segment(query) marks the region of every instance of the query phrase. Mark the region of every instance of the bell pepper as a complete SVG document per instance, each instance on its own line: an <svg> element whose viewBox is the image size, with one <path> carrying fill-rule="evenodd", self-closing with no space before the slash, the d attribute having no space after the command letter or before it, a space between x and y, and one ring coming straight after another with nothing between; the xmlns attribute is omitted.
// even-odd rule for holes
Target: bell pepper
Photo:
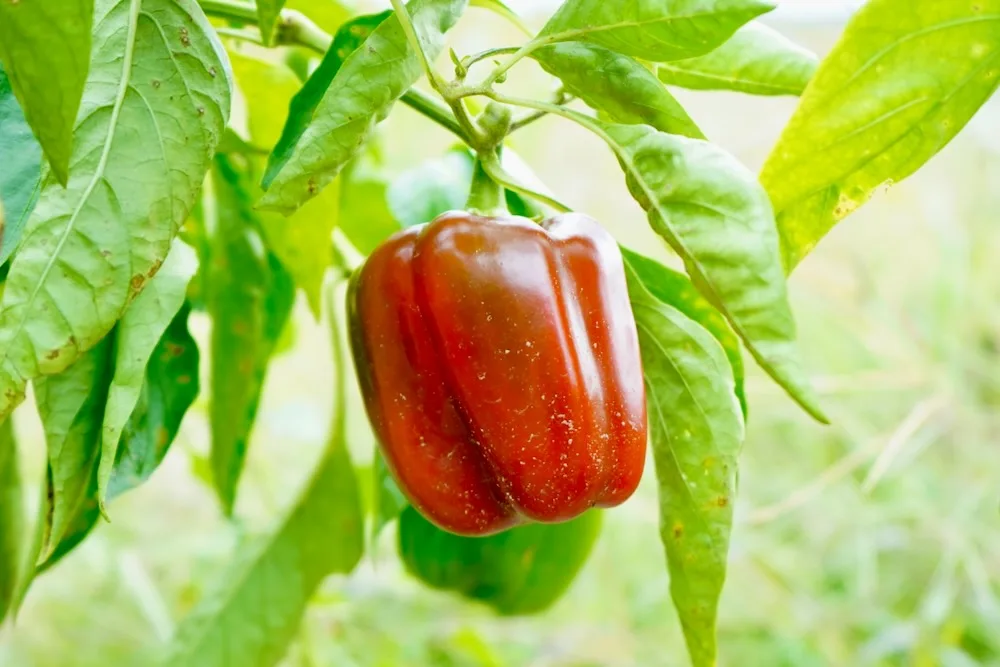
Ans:
<svg viewBox="0 0 1000 667"><path fill-rule="evenodd" d="M591 218L578 214L561 215L538 223L516 216L485 217L465 212L448 212L427 223L396 233L375 250L351 279L348 301L352 351L367 414L390 472L411 504L436 526L460 536L492 535L525 522L559 523L572 519L592 507L615 507L633 495L644 469L647 436L646 403L638 341L620 251L612 236Z"/></svg>

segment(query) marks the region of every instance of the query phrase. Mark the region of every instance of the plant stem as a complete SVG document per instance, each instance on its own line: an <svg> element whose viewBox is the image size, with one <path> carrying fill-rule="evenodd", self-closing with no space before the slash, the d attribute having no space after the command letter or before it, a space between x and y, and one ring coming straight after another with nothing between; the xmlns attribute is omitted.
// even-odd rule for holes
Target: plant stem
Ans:
<svg viewBox="0 0 1000 667"><path fill-rule="evenodd" d="M573 210L558 200L548 195L534 191L518 183L505 171L494 153L482 157L482 167L492 180L498 184L521 195L538 201L560 212L569 212Z"/></svg>
<svg viewBox="0 0 1000 667"><path fill-rule="evenodd" d="M464 67L469 68L473 65L483 60L501 55L513 54L519 51L520 47L500 47L486 50L463 58L461 62Z"/></svg>
<svg viewBox="0 0 1000 667"><path fill-rule="evenodd" d="M486 171L483 164L483 158L477 156L475 163L470 192L466 205L467 209L486 216L497 216L507 213L503 188ZM494 160L496 154L491 154Z"/></svg>
<svg viewBox="0 0 1000 667"><path fill-rule="evenodd" d="M445 83L429 61L408 13L402 0L390 0L397 19L401 26L408 42L418 55L424 70L431 84L438 92L443 94Z"/></svg>
<svg viewBox="0 0 1000 667"><path fill-rule="evenodd" d="M332 42L332 37L304 15L295 10L283 10L280 15L275 44L289 46L302 46L312 50L321 55L325 54ZM461 125L449 109L428 95L412 87L400 100L408 106L451 132L469 145L473 145L474 139ZM243 22L256 26L258 22L255 6L247 3L234 0L201 0L200 5L207 15ZM235 32L229 29L220 29L220 34L257 43L262 41L259 35L245 31Z"/></svg>

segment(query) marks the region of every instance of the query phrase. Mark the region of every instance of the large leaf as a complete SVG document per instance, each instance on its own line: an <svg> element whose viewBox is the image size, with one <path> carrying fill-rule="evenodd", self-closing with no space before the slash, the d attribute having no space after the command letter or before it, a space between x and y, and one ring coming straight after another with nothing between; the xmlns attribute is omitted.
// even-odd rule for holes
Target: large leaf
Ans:
<svg viewBox="0 0 1000 667"><path fill-rule="evenodd" d="M677 310L652 296L637 273L626 264L631 299L638 329L649 407L650 435L659 487L661 535L667 555L672 597L678 612L694 667L715 667L717 650L716 625L718 602L724 586L737 480L737 460L745 432L740 407L732 388L734 381L730 364L719 342L712 335Z"/></svg>
<svg viewBox="0 0 1000 667"><path fill-rule="evenodd" d="M1000 0L942 2L935 0L871 0L854 16L831 53L825 58L760 174L777 212L785 265L790 272L817 244L834 225L867 201L876 190L907 178L951 141L1000 84Z"/></svg>
<svg viewBox="0 0 1000 667"><path fill-rule="evenodd" d="M688 58L705 54L722 44L739 28L756 17L773 9L774 4L768 0L634 0L627 2L609 2L605 0L567 0L539 33L540 43L575 41L590 42L639 59L659 62Z"/></svg>
<svg viewBox="0 0 1000 667"><path fill-rule="evenodd" d="M735 384L734 389L745 417L747 413L747 407L744 388L745 373L739 340L721 313L698 291L689 278L651 259L621 246L623 259L633 277L639 280L655 299L671 306L703 327L713 335L723 348L732 368Z"/></svg>
<svg viewBox="0 0 1000 667"><path fill-rule="evenodd" d="M12 420L8 419L0 426L0 628L9 610L15 606L18 583L22 575L24 547L23 543L26 537L22 479L20 472L17 444L14 433Z"/></svg>
<svg viewBox="0 0 1000 667"><path fill-rule="evenodd" d="M787 297L787 287L782 270L772 212L767 197L752 174L733 157L708 142L662 133L641 125L610 125L569 114L605 138L618 157L632 195L647 212L651 226L681 256L695 285L724 316L760 365L815 419L826 421L802 370L796 340L796 328Z"/></svg>
<svg viewBox="0 0 1000 667"><path fill-rule="evenodd" d="M96 509L97 470L101 451L101 428L114 359L114 336L109 336L82 356L71 366L60 374L44 378L35 383L36 402L45 433L48 453L50 500L48 527L42 554L43 562L53 556L65 537L80 533L78 526L90 523L81 517L93 516Z"/></svg>
<svg viewBox="0 0 1000 667"><path fill-rule="evenodd" d="M63 0L59 2L30 1L24 2L14 1L0 2L0 61L9 76L14 92L21 104L28 122L41 143L56 180L65 185L67 181L74 141L74 126L88 77L91 55L91 28L95 7L95 0ZM107 11L107 7L99 6L100 10Z"/></svg>
<svg viewBox="0 0 1000 667"><path fill-rule="evenodd" d="M95 11L93 60L76 128L68 187L50 181L45 184L12 263L0 307L0 419L22 400L27 380L62 371L109 332L126 307L160 266L178 229L193 205L229 111L229 74L220 46L199 7L191 0L154 0L140 1L98 0Z"/></svg>
<svg viewBox="0 0 1000 667"><path fill-rule="evenodd" d="M385 119L394 104L422 75L422 60L407 41L398 17L392 16L380 24L366 40L364 49L357 49L344 61L316 109L314 118L270 183L259 205L290 214L332 181L370 136L376 124ZM411 0L407 7L415 31L428 58L433 61L444 47L444 33L453 26L465 8L468 0Z"/></svg>
<svg viewBox="0 0 1000 667"><path fill-rule="evenodd" d="M340 176L341 188L340 229L352 244L363 254L369 254L390 235L400 230L401 226L389 207L388 194L390 176L370 150L366 150L348 164Z"/></svg>
<svg viewBox="0 0 1000 667"><path fill-rule="evenodd" d="M250 181L225 156L218 156L213 172L218 216L211 245L208 311L212 318L210 383L211 462L216 487L224 512L231 514L268 365L294 303L294 285L282 265L264 245L248 192Z"/></svg>
<svg viewBox="0 0 1000 667"><path fill-rule="evenodd" d="M258 216L269 247L287 269L295 282L303 291L314 314L319 317L321 306L321 293L325 275L332 262L331 234L338 221L339 205L339 187L327 187L289 218L277 214L258 212ZM290 101L299 89L299 79L286 67L235 53L231 58L236 80L247 101L251 137L256 145L271 146L280 138ZM255 201L261 193L256 185L259 174L263 172L263 159L257 155L249 158L248 179L255 185L247 187L249 196Z"/></svg>
<svg viewBox="0 0 1000 667"><path fill-rule="evenodd" d="M189 306L185 305L176 315L158 343L147 365L145 381L136 406L124 428L108 490L108 497L112 499L137 486L149 478L162 461L176 436L183 418L199 393L199 349L188 329Z"/></svg>
<svg viewBox="0 0 1000 667"><path fill-rule="evenodd" d="M19 243L24 226L36 203L41 183L41 149L25 119L4 70L0 66L0 154L4 162L4 168L0 172L0 200L4 210L3 225L0 229L0 265L5 263Z"/></svg>
<svg viewBox="0 0 1000 667"><path fill-rule="evenodd" d="M559 78L568 92L579 98L593 108L605 114L611 122L631 124L647 124L663 132L697 138L705 137L681 105L652 72L632 58L599 46L578 42L551 45L537 50L533 55L545 71Z"/></svg>
<svg viewBox="0 0 1000 667"><path fill-rule="evenodd" d="M344 23L338 30L330 47L317 67L290 101L284 126L269 158L263 181L264 187L268 187L285 163L290 159L297 144L312 122L316 111L335 77L348 57L358 48L379 25L392 15L391 9L380 13L356 17Z"/></svg>
<svg viewBox="0 0 1000 667"><path fill-rule="evenodd" d="M161 268L146 287L131 304L116 328L114 372L108 393L102 429L102 441L98 477L98 497L102 505L106 499L124 430L135 409L147 380L146 371L151 358L165 332L184 303L187 288L197 268L197 261L194 251L184 243L176 240L174 246Z"/></svg>
<svg viewBox="0 0 1000 667"><path fill-rule="evenodd" d="M336 378L334 418L329 441L315 472L288 513L272 533L239 550L239 556L216 590L206 596L180 624L166 652L164 667L271 667L280 661L293 637L309 599L329 574L351 572L362 556L364 527L360 493L346 444L346 368L339 330L334 323L334 373Z"/></svg>
<svg viewBox="0 0 1000 667"><path fill-rule="evenodd" d="M772 96L801 94L815 72L819 61L816 55L785 37L780 33L759 22L751 22L720 47L703 56L658 65L657 72L660 80L668 84L696 90L730 90L756 95Z"/></svg>
<svg viewBox="0 0 1000 667"><path fill-rule="evenodd" d="M547 609L564 594L588 558L601 529L602 515L599 510L590 511L572 520L556 524L527 524L484 538L463 537L441 530L429 522L411 506L407 506L400 518L398 545L400 555L408 571L430 587L450 591L487 604L500 614L517 615L536 613Z"/></svg>

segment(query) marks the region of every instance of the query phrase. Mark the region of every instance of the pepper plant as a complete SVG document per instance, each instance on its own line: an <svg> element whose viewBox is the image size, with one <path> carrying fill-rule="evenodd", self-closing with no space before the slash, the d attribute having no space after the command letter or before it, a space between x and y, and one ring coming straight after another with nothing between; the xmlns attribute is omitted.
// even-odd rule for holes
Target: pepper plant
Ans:
<svg viewBox="0 0 1000 667"><path fill-rule="evenodd" d="M486 353L512 399L516 380L557 383L579 364L606 364L620 390L644 397L640 449L648 443L659 487L661 534L673 599L695 667L717 664L716 616L724 581L745 422L744 363L755 363L815 420L828 422L799 358L787 277L832 228L880 190L914 173L958 134L1000 83L1000 0L869 0L822 61L766 25L770 0L567 0L536 30L498 0L398 0L379 13L363 14L329 0L200 0L0 0L0 170L2 293L0 306L0 618L12 623L33 582L115 513L115 499L146 482L168 454L185 414L203 391L209 401L210 479L223 514L238 521L236 499L262 389L299 295L331 332L336 402L328 446L294 502L269 533L243 549L162 649L162 664L171 666L274 665L282 659L311 597L325 577L355 569L371 536L395 521L401 560L425 584L484 601L501 614L527 614L548 608L571 583L601 531L602 514L628 497L577 496L572 511L559 505L573 490L625 472L609 459L562 473L507 446L496 497L514 502L519 481L545 478L558 492L539 501L545 508L472 535L441 519L455 505L418 503L438 481L398 456L353 462L346 446L347 395L359 387L372 399L372 377L391 393L392 375L368 376L390 354L413 363L414 338L366 324L351 351L342 342L357 308L345 308L346 283L385 244L440 226L437 216L455 210L517 220L526 234L540 235L559 215L582 215L538 180L509 147L511 134L541 119L575 124L602 140L623 171L621 182L598 186L627 188L682 271L611 241L591 280L539 272L516 248L522 237L484 231L492 249L428 260L422 303L452 297L450 318L433 317L435 345L447 351L443 385L464 391L456 409L487 468L500 466L487 434L513 428L542 453L580 454L553 409L517 423L517 405L453 377ZM759 175L713 143L671 93L676 88L802 97ZM518 300L542 293L503 287L545 279L573 323L563 341L504 361L500 348L468 351L460 326L485 329L487 299L528 326L542 318ZM455 136L442 155L382 189L371 166L381 124L403 104ZM520 43L463 54L449 47L448 32L471 11L487 12L524 32ZM40 489L20 475L18 460L29 443L17 441L11 414L34 408L44 425L47 471ZM531 59L552 79L552 96L528 97L508 93ZM600 319L593 308L608 277L620 276L625 290L607 289L614 318ZM196 315L211 321L209 349L199 350L188 323ZM596 420L592 438L621 437L625 422ZM371 414L405 422L404 407L382 399ZM613 341L586 358L583 330ZM642 361L608 351L634 335ZM435 387L424 385L412 397L425 418ZM452 450L442 449L421 464L436 471ZM497 280L466 279L491 261ZM261 102L285 94L287 113ZM380 443L391 456L395 436L380 433ZM198 383L204 363L210 386Z"/></svg>

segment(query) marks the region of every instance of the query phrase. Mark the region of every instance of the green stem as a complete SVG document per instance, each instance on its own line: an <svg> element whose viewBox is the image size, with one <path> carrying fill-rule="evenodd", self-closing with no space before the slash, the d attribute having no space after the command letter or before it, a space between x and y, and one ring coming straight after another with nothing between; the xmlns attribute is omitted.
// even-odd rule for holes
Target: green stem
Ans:
<svg viewBox="0 0 1000 667"><path fill-rule="evenodd" d="M533 199L561 212L572 212L571 208L551 196L533 190L516 182L503 168L496 154L486 156L483 160L482 167L491 179L500 185L523 196Z"/></svg>
<svg viewBox="0 0 1000 667"><path fill-rule="evenodd" d="M445 84L438 73L434 70L425 53L407 10L402 0L390 0L395 14L410 45L418 55L424 70L432 86L440 93L445 89Z"/></svg>
<svg viewBox="0 0 1000 667"><path fill-rule="evenodd" d="M484 167L484 161L482 157L477 157L475 162L470 194L466 204L468 210L487 216L500 216L508 213L506 206L503 187L488 174ZM490 157L495 160L495 153L491 153Z"/></svg>
<svg viewBox="0 0 1000 667"><path fill-rule="evenodd" d="M302 46L312 50L321 55L325 54L332 42L332 37L304 15L294 10L282 10L279 20L279 27L276 37L276 44L290 46ZM413 87L402 96L401 101L419 113L453 133L467 144L474 145L475 138L461 125L449 109L431 97ZM256 26L258 21L255 5L233 0L202 0L200 4L204 12L208 15L247 23ZM259 35L242 32L237 33L227 30L224 35L257 43L261 41Z"/></svg>
<svg viewBox="0 0 1000 667"><path fill-rule="evenodd" d="M473 65L483 60L497 56L517 53L521 47L500 47L486 50L466 57L461 60L462 65L468 69Z"/></svg>

